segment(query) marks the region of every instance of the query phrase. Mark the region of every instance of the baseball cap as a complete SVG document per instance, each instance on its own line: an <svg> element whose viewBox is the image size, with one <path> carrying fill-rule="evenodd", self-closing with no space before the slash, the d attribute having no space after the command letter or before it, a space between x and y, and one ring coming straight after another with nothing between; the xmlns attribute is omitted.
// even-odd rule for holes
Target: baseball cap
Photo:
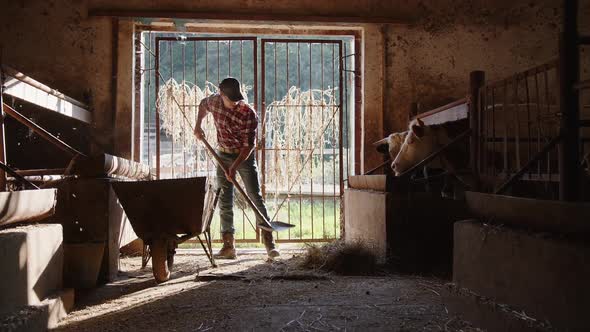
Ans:
<svg viewBox="0 0 590 332"><path fill-rule="evenodd" d="M240 88L240 83L235 77L229 77L222 80L219 86L220 91L224 93L230 100L236 102L245 99L242 94Z"/></svg>

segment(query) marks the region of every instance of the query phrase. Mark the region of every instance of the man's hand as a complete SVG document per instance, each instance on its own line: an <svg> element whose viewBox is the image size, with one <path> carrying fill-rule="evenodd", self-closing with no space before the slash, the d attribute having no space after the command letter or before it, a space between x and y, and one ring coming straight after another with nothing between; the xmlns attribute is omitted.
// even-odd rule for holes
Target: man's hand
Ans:
<svg viewBox="0 0 590 332"><path fill-rule="evenodd" d="M236 166L232 164L227 170L225 173L226 178L231 182L233 183L235 178L237 166Z"/></svg>
<svg viewBox="0 0 590 332"><path fill-rule="evenodd" d="M201 125L197 125L194 130L194 134L198 140L202 140L206 137L205 136L204 132L200 126Z"/></svg>

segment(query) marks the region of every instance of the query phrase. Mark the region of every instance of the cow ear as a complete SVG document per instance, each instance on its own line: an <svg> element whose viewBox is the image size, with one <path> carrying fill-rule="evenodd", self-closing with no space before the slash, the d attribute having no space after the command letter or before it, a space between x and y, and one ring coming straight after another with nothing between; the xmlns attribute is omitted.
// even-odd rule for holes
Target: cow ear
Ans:
<svg viewBox="0 0 590 332"><path fill-rule="evenodd" d="M384 144L388 144L388 137L384 138L380 140L373 143L371 144L374 146L378 147Z"/></svg>
<svg viewBox="0 0 590 332"><path fill-rule="evenodd" d="M414 135L419 138L423 136L424 136L424 127L416 124L414 124L411 126L411 130Z"/></svg>
<svg viewBox="0 0 590 332"><path fill-rule="evenodd" d="M385 154L387 154L389 150L389 145L388 138L385 138L376 142L372 143L372 145L376 147L377 152Z"/></svg>

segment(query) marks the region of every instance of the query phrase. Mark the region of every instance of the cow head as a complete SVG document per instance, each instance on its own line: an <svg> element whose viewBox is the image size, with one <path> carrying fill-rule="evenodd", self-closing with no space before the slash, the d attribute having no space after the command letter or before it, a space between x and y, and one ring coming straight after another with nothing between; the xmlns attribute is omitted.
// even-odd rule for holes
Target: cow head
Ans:
<svg viewBox="0 0 590 332"><path fill-rule="evenodd" d="M435 128L425 125L420 119L410 122L409 130L397 156L394 160L391 166L397 177L398 176L427 157L440 147L440 143L446 144L448 140L448 137L445 132L441 132L440 128Z"/></svg>
<svg viewBox="0 0 590 332"><path fill-rule="evenodd" d="M387 137L372 144L377 147L376 148L378 152L385 154L389 154L390 159L394 160L397 156L408 132L404 131L405 132L399 132L391 134Z"/></svg>

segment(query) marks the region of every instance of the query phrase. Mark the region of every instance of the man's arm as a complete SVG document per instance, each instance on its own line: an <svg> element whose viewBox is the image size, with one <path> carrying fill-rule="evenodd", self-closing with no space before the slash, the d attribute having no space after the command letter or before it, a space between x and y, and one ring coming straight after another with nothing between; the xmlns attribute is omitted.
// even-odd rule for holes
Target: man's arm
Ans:
<svg viewBox="0 0 590 332"><path fill-rule="evenodd" d="M203 131L202 128L202 122L204 118L205 118L207 114L207 110L206 101L204 98L199 105L198 108L197 119L194 131L195 136L200 140L203 140L205 136Z"/></svg>
<svg viewBox="0 0 590 332"><path fill-rule="evenodd" d="M236 171L241 163L248 158L253 151L254 150L254 146L247 146L240 148L240 152L226 173L226 178L232 182L235 177L235 175Z"/></svg>

